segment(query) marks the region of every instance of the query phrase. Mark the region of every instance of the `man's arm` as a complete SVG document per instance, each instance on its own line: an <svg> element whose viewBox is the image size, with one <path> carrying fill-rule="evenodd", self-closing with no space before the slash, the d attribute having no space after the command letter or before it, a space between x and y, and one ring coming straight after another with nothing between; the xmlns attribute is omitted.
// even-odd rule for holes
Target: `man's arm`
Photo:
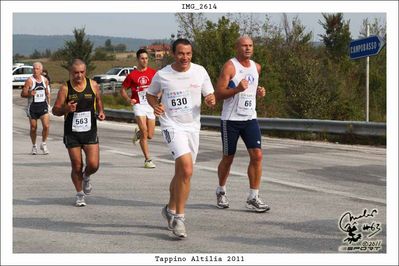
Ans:
<svg viewBox="0 0 399 266"><path fill-rule="evenodd" d="M93 80L91 80L92 87L94 88L96 92L95 94L96 98L96 102L97 106L96 106L98 113L98 119L101 121L105 120L105 116L102 99L101 96L101 91L99 85Z"/></svg>
<svg viewBox="0 0 399 266"><path fill-rule="evenodd" d="M21 92L21 97L26 98L32 97L35 93L35 91L34 90L30 91L30 87L31 88L33 84L31 79L29 77L25 82L23 88Z"/></svg>
<svg viewBox="0 0 399 266"><path fill-rule="evenodd" d="M50 87L48 79L46 79L46 89L45 94L46 92L47 102L50 107L51 101L51 96L49 88L49 85Z"/></svg>
<svg viewBox="0 0 399 266"><path fill-rule="evenodd" d="M258 86L257 89L257 96L260 97L264 97L266 93L266 89L262 86ZM261 65L257 63L256 64L257 70L260 77L261 71Z"/></svg>
<svg viewBox="0 0 399 266"><path fill-rule="evenodd" d="M146 94L147 100L150 105L154 110L154 113L156 116L160 116L165 112L163 104L158 102L158 97L150 94L147 92Z"/></svg>
<svg viewBox="0 0 399 266"><path fill-rule="evenodd" d="M229 88L229 83L231 79L235 76L235 68L232 62L228 61L229 62L226 62L219 76L216 86L215 96L217 101L226 99L231 97L238 93L243 91L248 88L248 81L244 79L239 82L239 83L238 85L237 83L235 88Z"/></svg>
<svg viewBox="0 0 399 266"><path fill-rule="evenodd" d="M60 88L57 95L54 105L52 109L52 113L57 116L61 116L67 114L67 113L76 111L76 107L77 103L72 101L65 105L67 93L67 89L68 89L66 84L63 84Z"/></svg>
<svg viewBox="0 0 399 266"><path fill-rule="evenodd" d="M126 90L130 88L124 87L123 84L120 90L120 93L123 98L129 103L132 105L136 104L137 101L135 99L131 99L127 93Z"/></svg>

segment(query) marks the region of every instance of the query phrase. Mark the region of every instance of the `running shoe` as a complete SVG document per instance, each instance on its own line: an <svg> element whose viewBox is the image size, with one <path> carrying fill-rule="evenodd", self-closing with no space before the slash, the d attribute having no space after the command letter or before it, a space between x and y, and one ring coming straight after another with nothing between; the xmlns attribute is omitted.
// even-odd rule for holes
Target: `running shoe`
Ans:
<svg viewBox="0 0 399 266"><path fill-rule="evenodd" d="M256 212L265 212L271 209L270 208L270 207L263 202L259 197L258 195L257 197L250 199L247 200L246 205L247 208Z"/></svg>
<svg viewBox="0 0 399 266"><path fill-rule="evenodd" d="M76 196L76 201L75 206L78 207L82 207L86 206L85 197L84 193L77 193Z"/></svg>
<svg viewBox="0 0 399 266"><path fill-rule="evenodd" d="M36 155L37 153L37 147L36 146L32 146L32 150L31 153L32 155Z"/></svg>
<svg viewBox="0 0 399 266"><path fill-rule="evenodd" d="M178 237L181 238L186 238L187 236L185 225L184 221L186 220L182 217L179 217L175 216L173 223L173 234Z"/></svg>
<svg viewBox="0 0 399 266"><path fill-rule="evenodd" d="M48 151L47 144L46 143L42 143L40 147L40 150L42 150L43 154L47 155L48 153L49 155L49 149Z"/></svg>
<svg viewBox="0 0 399 266"><path fill-rule="evenodd" d="M152 161L150 158L149 160L145 160L144 167L145 168L155 168L156 166Z"/></svg>
<svg viewBox="0 0 399 266"><path fill-rule="evenodd" d="M89 195L90 194L92 190L92 186L90 182L90 178L85 178L87 179L83 179L83 190L86 195Z"/></svg>
<svg viewBox="0 0 399 266"><path fill-rule="evenodd" d="M161 213L163 217L167 220L168 224L168 230L173 230L173 226L174 216L173 214L167 211L167 206L166 204L164 208L163 206Z"/></svg>
<svg viewBox="0 0 399 266"><path fill-rule="evenodd" d="M225 208L229 208L229 204L225 191L220 191L218 194L218 192L216 193L217 201L217 207L222 209Z"/></svg>
<svg viewBox="0 0 399 266"><path fill-rule="evenodd" d="M140 140L141 133L138 127L137 126L134 130L133 137L132 135L132 140L133 144L137 144L135 143Z"/></svg>

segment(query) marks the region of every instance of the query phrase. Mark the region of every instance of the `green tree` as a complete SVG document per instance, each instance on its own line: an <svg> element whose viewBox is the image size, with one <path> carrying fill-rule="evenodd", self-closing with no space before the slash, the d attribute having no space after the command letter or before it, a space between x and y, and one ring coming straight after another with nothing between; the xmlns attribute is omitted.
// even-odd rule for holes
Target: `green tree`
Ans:
<svg viewBox="0 0 399 266"><path fill-rule="evenodd" d="M92 62L92 55L91 55L93 48L93 44L86 36L84 28L78 29L75 28L73 32L75 40L67 41L65 42L64 47L61 53L62 61L64 62L60 65L68 70L72 60L77 58L82 60L86 63L87 73L88 75L95 67Z"/></svg>
<svg viewBox="0 0 399 266"><path fill-rule="evenodd" d="M178 26L178 31L177 38L183 37L188 39L192 41L194 40L194 36L199 32L203 31L204 27L205 29L206 20L203 14L204 13L176 13L175 16Z"/></svg>
<svg viewBox="0 0 399 266"><path fill-rule="evenodd" d="M34 51L30 56L31 59L36 59L41 58L41 54L36 48Z"/></svg>
<svg viewBox="0 0 399 266"><path fill-rule="evenodd" d="M207 22L204 30L195 34L194 37L194 61L204 66L207 70L213 82L216 82L218 76L224 63L230 58L232 58L235 54L234 46L237 39L240 36L239 31L239 24L232 22L227 18L223 16L215 24L210 21Z"/></svg>
<svg viewBox="0 0 399 266"><path fill-rule="evenodd" d="M349 27L349 21L344 21L342 13L330 14L322 13L325 21L323 22L319 20L319 24L322 25L326 32L325 34L319 35L324 43L327 49L329 55L334 58L337 59L347 58L349 44L351 40L351 35Z"/></svg>
<svg viewBox="0 0 399 266"><path fill-rule="evenodd" d="M107 39L105 42L104 46L106 51L113 51L113 46L111 40L112 39Z"/></svg>

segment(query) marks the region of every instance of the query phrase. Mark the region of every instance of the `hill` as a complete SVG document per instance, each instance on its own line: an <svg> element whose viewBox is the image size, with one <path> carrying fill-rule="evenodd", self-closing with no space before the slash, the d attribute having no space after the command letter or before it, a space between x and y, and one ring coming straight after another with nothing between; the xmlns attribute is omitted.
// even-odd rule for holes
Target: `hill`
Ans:
<svg viewBox="0 0 399 266"><path fill-rule="evenodd" d="M46 48L53 52L65 46L64 45L65 41L71 40L75 39L73 35L37 35L17 34L13 34L13 55L18 54L28 56L33 53L35 49L40 52L45 52ZM135 38L115 37L107 36L91 35L87 35L87 38L94 44L94 48L100 46L104 46L105 41L110 38L112 45L125 44L128 51L135 51L142 46L149 45L155 42L164 42L168 44L169 40L153 39L143 39Z"/></svg>

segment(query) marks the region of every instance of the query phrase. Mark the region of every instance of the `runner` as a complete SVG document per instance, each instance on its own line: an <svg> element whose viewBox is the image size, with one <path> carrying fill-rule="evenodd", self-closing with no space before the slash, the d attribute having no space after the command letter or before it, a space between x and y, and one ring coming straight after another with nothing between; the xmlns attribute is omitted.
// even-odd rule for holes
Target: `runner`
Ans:
<svg viewBox="0 0 399 266"><path fill-rule="evenodd" d="M208 74L202 66L191 63L192 55L192 47L190 42L185 39L177 39L172 46L173 55L175 61L161 70L157 72L147 93L147 98L155 113L159 118L164 139L175 161L175 172L169 187L170 194L169 202L162 210L162 215L167 219L168 225L168 229L172 230L174 235L180 238L186 238L187 234L185 226L185 218L184 214L186 202L190 191L190 180L193 173L193 168L198 152L199 142L200 120L201 93L204 97L205 104L211 107L215 106L215 101L214 90ZM161 102L157 102L159 93L162 93Z"/></svg>
<svg viewBox="0 0 399 266"><path fill-rule="evenodd" d="M249 154L250 160L248 168L249 190L249 194L246 203L246 207L256 212L266 212L271 208L264 203L258 195L261 182L262 170L262 164L261 135L257 119L256 106L256 96L261 97L265 97L265 88L258 85L259 75L261 72L261 66L250 59L253 54L253 41L249 36L239 37L236 43L236 57L233 58L226 62L218 79L215 93L218 100L224 100L221 118L221 131L223 150L223 156L218 168L219 185L216 190L217 203L217 207L222 208L228 208L229 204L226 192L226 185L237 146L238 139L241 135Z"/></svg>
<svg viewBox="0 0 399 266"><path fill-rule="evenodd" d="M70 80L61 86L54 105L52 111L55 116L65 116L64 127L64 143L68 151L71 163L71 177L77 193L75 206L79 207L86 206L85 195L89 195L93 189L89 177L99 169L99 142L97 134L97 129L96 112L98 112L98 119L103 120L105 119L99 86L95 81L86 77L86 65L81 59L74 59L71 64L70 69ZM85 154L86 160L86 165L83 171L82 150Z"/></svg>
<svg viewBox="0 0 399 266"><path fill-rule="evenodd" d="M145 158L144 164L144 168L155 168L156 166L150 157L148 145L148 140L153 138L155 127L155 117L153 108L147 103L146 92L156 71L148 66L148 52L144 49L139 49L136 53L138 64L138 68L130 73L123 82L120 92L122 97L126 99L133 107L133 109L136 119L139 128L135 128L133 136L133 143L136 143L139 139L141 149ZM131 90L131 96L129 97L126 90L130 88Z"/></svg>
<svg viewBox="0 0 399 266"><path fill-rule="evenodd" d="M29 120L30 126L30 135L32 146L31 154L36 155L38 151L37 150L36 142L37 134L37 120L40 119L42 124L42 142L40 146L40 150L45 154L50 154L46 143L49 133L49 129L50 121L48 111L49 113L49 108L51 97L49 90L49 81L42 75L43 67L42 63L36 61L33 65L33 73L32 77L28 78L25 83L21 93L21 97L28 98L28 103L26 111Z"/></svg>

